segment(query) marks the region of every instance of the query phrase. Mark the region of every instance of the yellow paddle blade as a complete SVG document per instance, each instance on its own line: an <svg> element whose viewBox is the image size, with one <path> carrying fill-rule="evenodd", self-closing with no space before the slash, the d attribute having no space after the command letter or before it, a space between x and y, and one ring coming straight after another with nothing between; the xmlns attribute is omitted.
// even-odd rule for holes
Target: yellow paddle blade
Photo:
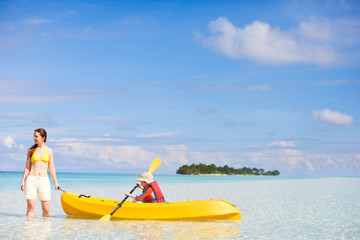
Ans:
<svg viewBox="0 0 360 240"><path fill-rule="evenodd" d="M100 221L109 221L111 217L111 216L109 213L108 215L104 215L101 219L98 220Z"/></svg>
<svg viewBox="0 0 360 240"><path fill-rule="evenodd" d="M149 171L148 172L152 173L160 166L161 162L162 161L158 158L156 158L151 164L149 168Z"/></svg>

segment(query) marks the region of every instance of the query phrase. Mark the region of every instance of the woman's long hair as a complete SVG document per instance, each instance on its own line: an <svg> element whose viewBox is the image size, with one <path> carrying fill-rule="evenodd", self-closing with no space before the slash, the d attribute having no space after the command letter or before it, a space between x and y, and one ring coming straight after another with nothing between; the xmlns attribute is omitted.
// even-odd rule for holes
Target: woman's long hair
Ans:
<svg viewBox="0 0 360 240"><path fill-rule="evenodd" d="M39 129L35 129L34 132L34 133L36 132L40 133L41 137L45 138L44 139L44 142L46 142L47 137L47 133L45 129L41 128L37 128ZM29 156L31 157L34 153L37 150L35 149L39 146L36 144L33 145L33 146L29 148L30 152L29 150Z"/></svg>

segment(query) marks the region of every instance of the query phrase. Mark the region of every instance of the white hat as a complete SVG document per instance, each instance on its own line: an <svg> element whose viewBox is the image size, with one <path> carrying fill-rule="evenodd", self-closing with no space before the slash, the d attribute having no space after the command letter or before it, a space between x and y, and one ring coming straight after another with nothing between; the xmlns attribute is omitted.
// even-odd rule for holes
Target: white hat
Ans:
<svg viewBox="0 0 360 240"><path fill-rule="evenodd" d="M137 180L141 181L145 181L145 182L149 183L153 182L153 175L149 172L143 172Z"/></svg>

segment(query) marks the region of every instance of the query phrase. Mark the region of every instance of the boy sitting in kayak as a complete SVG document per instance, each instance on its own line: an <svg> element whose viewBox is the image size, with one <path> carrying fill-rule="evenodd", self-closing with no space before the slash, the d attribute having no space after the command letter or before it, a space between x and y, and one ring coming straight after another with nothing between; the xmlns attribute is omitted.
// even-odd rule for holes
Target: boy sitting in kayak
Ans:
<svg viewBox="0 0 360 240"><path fill-rule="evenodd" d="M137 186L143 190L142 195L136 196L129 193L125 193L125 195L132 198L136 201L141 201L147 203L162 203L166 202L162 193L159 186L156 181L153 181L153 175L149 172L143 172L137 180L139 181Z"/></svg>

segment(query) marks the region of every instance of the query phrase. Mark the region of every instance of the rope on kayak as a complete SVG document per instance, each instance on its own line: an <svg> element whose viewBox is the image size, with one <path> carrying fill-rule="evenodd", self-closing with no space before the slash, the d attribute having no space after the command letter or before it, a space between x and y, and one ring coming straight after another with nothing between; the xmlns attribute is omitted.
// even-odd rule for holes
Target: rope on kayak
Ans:
<svg viewBox="0 0 360 240"><path fill-rule="evenodd" d="M84 197L89 198L92 196L89 196L82 194L77 197L79 198Z"/></svg>
<svg viewBox="0 0 360 240"><path fill-rule="evenodd" d="M79 198L84 197L89 198L92 196L83 195L85 194L81 194L77 197ZM60 186L58 190L62 191L63 192L67 192L65 190L61 189L61 188ZM56 188L55 187L55 189L56 189Z"/></svg>
<svg viewBox="0 0 360 240"><path fill-rule="evenodd" d="M85 194L81 194L77 197L79 198L84 197L89 198L92 196L83 195ZM58 190L62 191L63 192L67 192L65 190L61 189L61 188L60 186ZM56 188L55 187L55 189L56 189Z"/></svg>

